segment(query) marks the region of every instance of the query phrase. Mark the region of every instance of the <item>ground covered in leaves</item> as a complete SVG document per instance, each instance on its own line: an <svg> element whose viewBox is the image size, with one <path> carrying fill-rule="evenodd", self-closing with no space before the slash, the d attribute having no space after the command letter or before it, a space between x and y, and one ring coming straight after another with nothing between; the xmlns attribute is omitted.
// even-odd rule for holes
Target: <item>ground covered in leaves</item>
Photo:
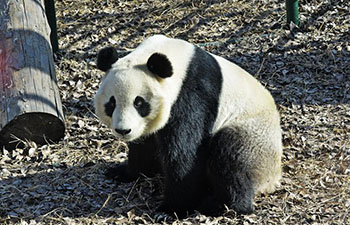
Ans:
<svg viewBox="0 0 350 225"><path fill-rule="evenodd" d="M65 114L66 130L65 139L58 143L39 146L29 142L25 148L12 151L3 150L0 160L0 224L6 224L192 224L350 224L350 28L350 3L346 0L300 0L301 27L285 27L285 0L183 1L168 1L152 0L148 1L72 0L55 1L61 50L55 56L56 69ZM92 100L103 74L96 69L95 61L98 50L107 45L114 45L124 56L147 37L158 33L185 39L238 64L259 79L273 94L280 110L284 144L283 167L283 177L280 187L272 194L255 197L255 211L253 215L241 216L229 211L221 217L208 217L198 214L179 220L156 221L154 216L156 208L160 201L161 188L159 178L141 179L136 182L117 185L103 177L106 168L126 158L126 145L115 140L107 128L100 125L93 111Z"/></svg>

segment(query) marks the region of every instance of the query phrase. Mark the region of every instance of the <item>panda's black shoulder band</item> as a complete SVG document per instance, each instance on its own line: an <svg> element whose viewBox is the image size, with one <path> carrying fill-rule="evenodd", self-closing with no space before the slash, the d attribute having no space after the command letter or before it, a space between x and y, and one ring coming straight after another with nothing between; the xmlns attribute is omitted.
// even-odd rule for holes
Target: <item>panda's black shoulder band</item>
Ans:
<svg viewBox="0 0 350 225"><path fill-rule="evenodd" d="M97 68L104 72L108 71L111 67L113 63L115 63L118 59L118 57L116 49L113 47L106 47L99 51L97 59Z"/></svg>
<svg viewBox="0 0 350 225"><path fill-rule="evenodd" d="M147 62L147 67L149 71L153 73L162 78L166 78L172 76L173 72L172 66L170 61L169 60L166 55L159 53L155 53L151 55Z"/></svg>

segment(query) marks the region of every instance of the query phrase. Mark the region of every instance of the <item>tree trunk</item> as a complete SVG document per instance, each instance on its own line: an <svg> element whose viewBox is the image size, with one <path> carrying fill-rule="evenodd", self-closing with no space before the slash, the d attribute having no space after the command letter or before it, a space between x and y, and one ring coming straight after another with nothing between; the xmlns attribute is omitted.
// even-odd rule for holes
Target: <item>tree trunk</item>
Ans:
<svg viewBox="0 0 350 225"><path fill-rule="evenodd" d="M57 141L63 137L65 128L62 107L58 89L53 59L53 54L49 40L50 30L46 18L43 0L0 0L0 147L4 146L9 149L16 146L16 140L30 140L40 144L44 144L51 141Z"/></svg>

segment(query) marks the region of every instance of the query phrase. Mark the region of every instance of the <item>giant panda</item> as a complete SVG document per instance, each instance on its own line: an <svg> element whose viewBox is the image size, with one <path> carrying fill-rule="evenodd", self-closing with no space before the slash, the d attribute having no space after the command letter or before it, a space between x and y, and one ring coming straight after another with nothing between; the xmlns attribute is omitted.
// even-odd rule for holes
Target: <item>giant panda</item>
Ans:
<svg viewBox="0 0 350 225"><path fill-rule="evenodd" d="M167 213L176 213L181 216L196 210L207 215L218 215L228 208L243 214L253 213L253 200L256 193L273 192L281 176L281 159L282 151L280 117L272 96L253 76L235 64L223 58L205 51L189 42L160 35L156 35L148 38L129 54L119 59L115 48L107 47L99 51L97 59L97 67L106 73L94 98L95 111L98 118L110 128L116 137L129 144L128 161L108 170L108 174L121 182L133 181L143 174L150 177L160 172L164 178L164 194L163 201L158 210Z"/></svg>

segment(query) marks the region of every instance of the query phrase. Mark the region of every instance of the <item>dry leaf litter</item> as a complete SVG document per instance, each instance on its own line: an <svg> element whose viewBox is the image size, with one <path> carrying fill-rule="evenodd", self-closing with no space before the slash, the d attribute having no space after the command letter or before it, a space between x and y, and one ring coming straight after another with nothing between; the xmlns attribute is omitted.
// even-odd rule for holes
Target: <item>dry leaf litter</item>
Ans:
<svg viewBox="0 0 350 225"><path fill-rule="evenodd" d="M350 12L350 2L346 0L299 0L301 27L285 27L285 0L181 1L138 0L127 1L55 0L60 50L55 56L55 65L65 114L66 132L65 138L57 144L38 146L30 142L25 142L26 147L12 151L2 150L0 161L0 224L230 224L350 224ZM116 46L121 56L128 53L147 37L158 33L185 39L238 64L259 79L273 94L280 110L284 144L283 167L283 177L280 187L272 194L255 197L255 213L247 216L237 215L231 210L219 217L208 217L196 214L182 220L168 218L158 221L154 212L161 199L160 178L144 178L135 182L117 185L104 177L105 168L126 159L126 145L115 139L107 128L99 123L93 112L92 100L103 74L96 69L95 61L98 50L109 45Z"/></svg>

